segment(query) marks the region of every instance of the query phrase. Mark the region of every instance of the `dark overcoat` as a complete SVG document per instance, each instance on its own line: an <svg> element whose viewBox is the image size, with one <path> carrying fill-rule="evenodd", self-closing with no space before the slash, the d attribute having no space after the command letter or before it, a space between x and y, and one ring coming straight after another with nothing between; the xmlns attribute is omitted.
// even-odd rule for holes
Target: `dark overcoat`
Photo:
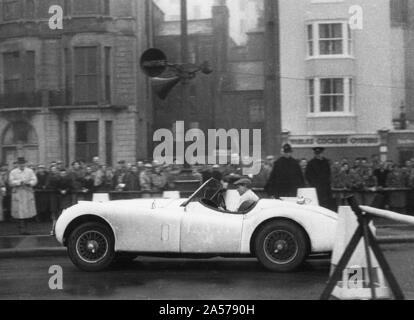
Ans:
<svg viewBox="0 0 414 320"><path fill-rule="evenodd" d="M269 196L274 196L275 198L286 197L296 197L298 189L304 186L304 178L301 169L297 160L293 158L289 157L282 157L276 161L273 168L268 181L265 187L265 190Z"/></svg>
<svg viewBox="0 0 414 320"><path fill-rule="evenodd" d="M309 183L311 187L316 188L319 201L319 204L323 207L330 209L332 209L333 203L331 183L331 170L330 161L325 158L313 158L308 164L306 170L306 178Z"/></svg>

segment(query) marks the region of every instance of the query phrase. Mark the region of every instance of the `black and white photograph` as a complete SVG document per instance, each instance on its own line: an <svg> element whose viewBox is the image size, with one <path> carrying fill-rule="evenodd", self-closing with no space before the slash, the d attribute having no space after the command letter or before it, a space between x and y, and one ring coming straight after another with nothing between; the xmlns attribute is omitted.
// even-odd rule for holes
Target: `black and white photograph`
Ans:
<svg viewBox="0 0 414 320"><path fill-rule="evenodd" d="M414 0L0 0L0 300L133 300L151 308L147 319L212 318L255 319L274 301L357 300L414 300Z"/></svg>

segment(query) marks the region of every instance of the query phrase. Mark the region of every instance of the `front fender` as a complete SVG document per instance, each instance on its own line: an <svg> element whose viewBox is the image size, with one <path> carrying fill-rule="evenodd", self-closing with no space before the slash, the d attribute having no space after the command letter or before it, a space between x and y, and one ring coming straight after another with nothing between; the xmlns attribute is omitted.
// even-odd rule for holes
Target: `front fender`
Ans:
<svg viewBox="0 0 414 320"><path fill-rule="evenodd" d="M322 208L307 206L291 206L283 206L265 209L260 211L256 214L246 216L244 221L242 237L242 253L251 253L251 241L257 229L265 223L277 219L286 219L291 220L301 226L305 231L309 238L312 253L332 251L335 239L335 235L337 222L337 218L328 211Z"/></svg>
<svg viewBox="0 0 414 320"><path fill-rule="evenodd" d="M71 224L73 222L83 217L92 217L87 221L103 220L106 224L110 226L114 234L115 239L116 235L113 228L105 214L101 214L99 204L95 203L86 203L81 203L71 207L63 211L56 223L55 228L55 236L58 242L63 245L65 240L64 238L66 231ZM94 217L97 219L92 218Z"/></svg>

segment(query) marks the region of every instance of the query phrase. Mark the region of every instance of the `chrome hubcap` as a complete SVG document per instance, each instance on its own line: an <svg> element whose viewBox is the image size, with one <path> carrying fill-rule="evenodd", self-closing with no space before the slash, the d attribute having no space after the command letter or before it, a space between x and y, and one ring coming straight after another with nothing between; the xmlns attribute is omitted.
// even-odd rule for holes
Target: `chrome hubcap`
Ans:
<svg viewBox="0 0 414 320"><path fill-rule="evenodd" d="M275 244L275 248L274 253L278 253L282 251L287 249L287 243L284 241L277 241Z"/></svg>
<svg viewBox="0 0 414 320"><path fill-rule="evenodd" d="M76 245L76 251L78 255L84 262L91 263L97 263L103 259L107 255L109 246L107 238L101 233L97 231L87 231L80 236L77 240Z"/></svg>
<svg viewBox="0 0 414 320"><path fill-rule="evenodd" d="M276 230L269 233L265 239L263 244L266 257L271 261L277 264L287 264L293 261L296 257L299 251L299 247L297 242L293 234L285 230Z"/></svg>
<svg viewBox="0 0 414 320"><path fill-rule="evenodd" d="M87 245L87 249L92 253L96 253L97 249L98 251L99 245L96 241L88 241Z"/></svg>

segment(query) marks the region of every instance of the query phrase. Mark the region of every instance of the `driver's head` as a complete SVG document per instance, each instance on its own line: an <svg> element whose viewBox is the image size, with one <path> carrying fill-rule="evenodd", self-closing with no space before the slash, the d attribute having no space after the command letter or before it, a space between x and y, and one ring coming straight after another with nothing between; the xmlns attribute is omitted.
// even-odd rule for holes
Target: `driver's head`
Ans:
<svg viewBox="0 0 414 320"><path fill-rule="evenodd" d="M234 184L237 188L237 192L238 191L240 195L242 195L247 192L250 188L251 184L251 181L248 179L246 177L235 182Z"/></svg>
<svg viewBox="0 0 414 320"><path fill-rule="evenodd" d="M230 180L228 176L225 176L221 181L222 188L225 190L227 190L229 187Z"/></svg>

